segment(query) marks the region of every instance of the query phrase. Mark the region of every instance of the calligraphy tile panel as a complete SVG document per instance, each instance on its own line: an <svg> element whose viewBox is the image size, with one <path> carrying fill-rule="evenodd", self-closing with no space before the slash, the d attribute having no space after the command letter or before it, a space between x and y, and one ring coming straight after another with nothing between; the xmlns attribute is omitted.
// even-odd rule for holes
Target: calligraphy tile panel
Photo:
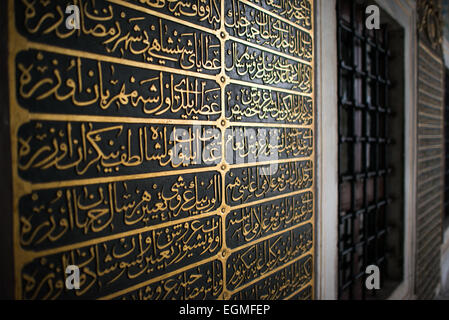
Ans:
<svg viewBox="0 0 449 320"><path fill-rule="evenodd" d="M128 236L114 236L113 240L101 241L95 244L75 246L71 249L37 258L26 264L22 270L23 299L53 299L58 298L67 299L75 297L92 298L98 298L100 294L108 294L165 274L186 265L193 264L199 260L209 259L218 253L221 247L221 216L209 217L176 224L148 231L140 231ZM66 290L65 285L66 269L67 265L77 265L80 269L80 290Z"/></svg>
<svg viewBox="0 0 449 320"><path fill-rule="evenodd" d="M21 198L20 202L19 213L21 223L20 236L20 245L28 250L39 251L56 247L76 244L77 239L89 240L132 231L138 229L147 229L162 225L166 225L182 221L194 220L198 216L202 216L216 212L222 203L221 186L221 173L212 171L199 175L191 174L166 176L149 179L129 180L53 189L38 190Z"/></svg>
<svg viewBox="0 0 449 320"><path fill-rule="evenodd" d="M99 59L90 59L39 50L20 51L16 59L17 83L17 94L20 105L32 112L55 113L62 114L111 116L162 119L217 120L221 114L221 88L215 81L198 77L188 76L181 74L148 69L116 63L106 62Z"/></svg>
<svg viewBox="0 0 449 320"><path fill-rule="evenodd" d="M16 12L17 30L30 41L56 45L77 52L82 51L94 56L101 55L104 60L109 57L130 62L138 62L148 64L148 68L156 66L164 66L170 68L209 74L216 74L220 72L220 41L210 32L206 32L192 28L185 28L183 24L176 23L174 18L168 16L164 19L157 15L151 15L142 7L132 5L132 1L93 1L85 0L80 2L80 29L67 29L65 10L70 1L26 1L14 1L17 6Z"/></svg>
<svg viewBox="0 0 449 320"><path fill-rule="evenodd" d="M19 143L18 166L19 174L24 180L32 182L43 182L56 181L62 178L69 180L75 179L149 173L195 167L213 166L221 162L221 132L218 128L209 126L161 125L126 123L51 121L31 121L20 127L18 134Z"/></svg>
<svg viewBox="0 0 449 320"><path fill-rule="evenodd" d="M309 96L304 96L292 91L285 92L274 88L263 88L246 85L231 84L226 87L225 98L226 119L233 122L255 122L285 124L293 124L305 126L309 126L313 124L313 99Z"/></svg>
<svg viewBox="0 0 449 320"><path fill-rule="evenodd" d="M9 24L9 64L14 207L14 244L16 297L20 299L121 299L125 300L278 299L313 299L315 258L315 197L314 14L313 0L46 0L8 0L11 20ZM80 289L66 287L67 268L79 267Z"/></svg>

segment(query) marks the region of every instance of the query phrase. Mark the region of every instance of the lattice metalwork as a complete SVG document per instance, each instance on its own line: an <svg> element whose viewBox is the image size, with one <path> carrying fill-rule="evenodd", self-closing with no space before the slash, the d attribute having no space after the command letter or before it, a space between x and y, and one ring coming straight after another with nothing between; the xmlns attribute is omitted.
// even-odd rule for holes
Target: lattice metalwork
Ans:
<svg viewBox="0 0 449 320"><path fill-rule="evenodd" d="M354 1L339 0L337 8L338 14L338 41L339 135L339 287L339 299L364 299L371 295L366 289L364 283L366 266L373 264L378 266L383 273L387 270L386 247L387 225L386 215L391 201L386 176L392 173L392 168L388 166L388 147L393 141L389 135L389 120L392 114L388 99L390 87L388 64L390 56L387 25L375 32L365 29L364 9Z"/></svg>

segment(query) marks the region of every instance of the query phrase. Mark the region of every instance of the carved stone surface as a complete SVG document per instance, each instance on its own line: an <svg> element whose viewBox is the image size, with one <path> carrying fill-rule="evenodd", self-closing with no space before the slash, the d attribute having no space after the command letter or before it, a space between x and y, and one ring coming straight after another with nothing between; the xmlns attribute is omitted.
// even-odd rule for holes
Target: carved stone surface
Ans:
<svg viewBox="0 0 449 320"><path fill-rule="evenodd" d="M420 34L418 48L418 103L417 178L417 193L416 208L417 212L416 249L416 276L415 285L416 295L421 299L428 299L434 296L434 288L438 285L440 272L440 255L441 233L444 191L444 119L443 107L444 99L444 67L441 48L442 38L441 10L440 1L420 0L418 4L419 23L418 28Z"/></svg>
<svg viewBox="0 0 449 320"><path fill-rule="evenodd" d="M441 0L417 0L418 22L418 31L421 37L421 40L423 40L430 44L431 48L440 52L442 50L443 34L443 21Z"/></svg>

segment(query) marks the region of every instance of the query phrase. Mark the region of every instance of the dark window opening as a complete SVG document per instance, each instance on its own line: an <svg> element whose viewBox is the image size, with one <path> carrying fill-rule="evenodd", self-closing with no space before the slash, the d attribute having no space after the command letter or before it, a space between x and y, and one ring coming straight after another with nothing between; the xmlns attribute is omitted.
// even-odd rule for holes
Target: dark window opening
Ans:
<svg viewBox="0 0 449 320"><path fill-rule="evenodd" d="M339 299L386 299L403 279L403 169L404 158L403 141L404 125L403 121L404 107L403 92L404 56L404 38L403 30L385 12L381 12L381 28L377 30L368 30L365 26L365 9L371 3L367 1L362 3L351 0L337 0L338 31L337 38L338 43L339 95L339 241ZM377 265L381 273L381 290L368 290L365 285L366 269L370 265Z"/></svg>

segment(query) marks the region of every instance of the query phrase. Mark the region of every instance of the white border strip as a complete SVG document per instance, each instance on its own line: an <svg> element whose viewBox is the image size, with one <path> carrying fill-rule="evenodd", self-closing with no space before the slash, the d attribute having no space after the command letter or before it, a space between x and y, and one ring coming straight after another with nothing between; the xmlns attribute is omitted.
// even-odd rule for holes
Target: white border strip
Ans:
<svg viewBox="0 0 449 320"><path fill-rule="evenodd" d="M317 299L333 300L338 298L338 175L338 103L337 86L338 82L337 57L337 29L336 0L317 0L315 25L316 35L315 39L316 51L316 97L315 104L316 108L318 145L317 152L317 210L316 214L317 220L317 271L316 295Z"/></svg>

